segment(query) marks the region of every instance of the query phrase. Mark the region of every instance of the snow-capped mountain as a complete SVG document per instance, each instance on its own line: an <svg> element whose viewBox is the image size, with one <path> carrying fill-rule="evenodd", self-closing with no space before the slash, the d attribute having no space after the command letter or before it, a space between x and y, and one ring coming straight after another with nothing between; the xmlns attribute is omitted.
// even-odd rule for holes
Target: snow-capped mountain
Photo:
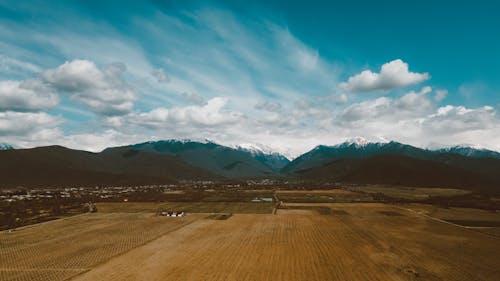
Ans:
<svg viewBox="0 0 500 281"><path fill-rule="evenodd" d="M455 164L463 162L460 157L479 158L493 158L500 159L500 153L492 150L482 149L464 145L438 149L424 149L393 141L371 142L362 138L354 138L332 146L320 145L308 152L295 159L283 168L282 172L291 173L323 165L332 161L340 159L367 158L379 155L396 155L409 157L446 163L454 162Z"/></svg>
<svg viewBox="0 0 500 281"><path fill-rule="evenodd" d="M6 143L0 143L0 150L10 150L15 148L11 145Z"/></svg>
<svg viewBox="0 0 500 281"><path fill-rule="evenodd" d="M479 147L470 145L456 145L458 146L447 147L435 150L434 151L438 153L451 153L458 154L469 157L483 158L486 157L492 158L496 158L500 159L500 153L496 151L494 151Z"/></svg>
<svg viewBox="0 0 500 281"><path fill-rule="evenodd" d="M269 147L264 145L258 144L244 143L241 143L232 147L239 150L247 151L253 154L271 154L276 153Z"/></svg>
<svg viewBox="0 0 500 281"><path fill-rule="evenodd" d="M365 138L361 137L352 137L354 138L349 138L342 142L333 146L339 147L343 146L347 146L364 147L370 144L376 143L381 144L391 142L383 138L380 137L373 140L369 140Z"/></svg>
<svg viewBox="0 0 500 281"><path fill-rule="evenodd" d="M275 171L279 171L288 164L290 160L284 156L274 151L269 147L262 145L251 144L247 143L243 143L235 146L234 148L240 151L246 152L251 154L255 159L271 168Z"/></svg>
<svg viewBox="0 0 500 281"><path fill-rule="evenodd" d="M288 173L306 169L324 164L335 159L358 158L365 158L382 154L393 154L419 158L424 158L428 151L408 145L393 141L387 142L371 142L361 138L357 138L355 139L351 139L336 145L331 146L321 145L295 159L290 163L284 167L283 171Z"/></svg>
<svg viewBox="0 0 500 281"><path fill-rule="evenodd" d="M274 175L279 169L286 165L279 161L289 160L278 154L267 154L255 148L251 150L234 148L221 145L209 140L200 141L186 140L173 140L152 141L126 146L125 148L136 150L170 155L175 156L193 166L204 169L216 174L231 178L260 177L266 177ZM111 151L119 148L109 148L104 151Z"/></svg>

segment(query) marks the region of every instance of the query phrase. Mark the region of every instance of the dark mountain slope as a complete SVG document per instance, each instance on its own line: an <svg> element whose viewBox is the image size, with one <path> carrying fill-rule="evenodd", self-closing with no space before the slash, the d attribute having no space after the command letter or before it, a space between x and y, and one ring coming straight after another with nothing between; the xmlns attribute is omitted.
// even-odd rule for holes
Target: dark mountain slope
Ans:
<svg viewBox="0 0 500 281"><path fill-rule="evenodd" d="M350 183L371 184L383 184L413 186L432 187L448 187L485 190L500 190L500 180L476 172L434 161L418 159L410 157L398 155L380 155L368 158L362 158L340 159L332 161L323 165L295 172L291 176L304 180L327 181L333 181Z"/></svg>
<svg viewBox="0 0 500 281"><path fill-rule="evenodd" d="M270 167L262 162L254 158L251 153L223 146L210 142L205 143L192 141L167 140L167 141L148 142L122 147L105 149L105 152L113 151L117 149L130 149L175 156L189 164L222 176L232 178L256 178L271 177L275 175L275 171Z"/></svg>
<svg viewBox="0 0 500 281"><path fill-rule="evenodd" d="M190 166L181 160L171 156L124 149L120 149L110 152L94 153L83 151L73 150L58 146L50 146L31 149L24 149L0 151L0 186L16 186L20 185L31 186L64 185L76 186L77 185L142 184L171 182L181 179L210 179L221 178L206 171Z"/></svg>
<svg viewBox="0 0 500 281"><path fill-rule="evenodd" d="M292 174L298 171L315 167L319 167L335 160L344 159L348 159L367 158L379 155L388 155L386 154L405 156L418 159L439 162L481 174L490 177L500 179L500 158L495 157L495 152L487 150L479 150L472 148L456 147L448 149L432 150L423 149L396 142L380 143L359 143L346 142L341 144L333 146L319 146L297 158L287 165L282 171L286 173Z"/></svg>
<svg viewBox="0 0 500 281"><path fill-rule="evenodd" d="M327 146L321 145L295 159L281 170L285 173L292 173L296 171L322 165L331 161L334 159L355 158L366 158L383 154L391 154L407 156L417 158L426 159L432 155L430 151L397 142L381 143L369 143L361 144L350 142L345 142L341 144L333 146Z"/></svg>

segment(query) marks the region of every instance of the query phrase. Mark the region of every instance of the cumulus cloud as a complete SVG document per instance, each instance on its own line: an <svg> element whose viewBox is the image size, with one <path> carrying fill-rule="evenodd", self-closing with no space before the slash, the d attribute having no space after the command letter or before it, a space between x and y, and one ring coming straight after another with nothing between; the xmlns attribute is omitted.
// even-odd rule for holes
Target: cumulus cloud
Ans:
<svg viewBox="0 0 500 281"><path fill-rule="evenodd" d="M447 134L453 134L466 131L481 130L492 128L498 126L499 124L494 108L490 106L486 106L478 108L472 109L461 106L456 106L449 105L438 108L436 113L429 116L423 121L423 125L426 130L432 133Z"/></svg>
<svg viewBox="0 0 500 281"><path fill-rule="evenodd" d="M432 91L431 87L425 87L419 92L412 91L398 98L394 99L385 97L381 97L373 100L368 100L358 103L353 104L346 108L338 117L338 121L346 126L349 126L361 123L370 122L376 120L380 121L389 119L396 121L401 120L401 118L405 118L422 116L431 112L433 108L433 103L426 95Z"/></svg>
<svg viewBox="0 0 500 281"><path fill-rule="evenodd" d="M109 65L103 69L99 69L94 62L86 60L75 60L68 61L56 68L44 71L41 75L42 80L51 87L58 91L69 94L72 100L85 105L98 114L107 115L122 115L130 112L133 108L133 103L136 99L135 93L132 89L122 78L122 74L126 69L125 65L121 63L116 63Z"/></svg>
<svg viewBox="0 0 500 281"><path fill-rule="evenodd" d="M390 62L383 64L379 73L373 72L370 70L365 70L354 76L349 77L347 82L343 82L339 84L339 87L349 92L359 92L382 91L388 91L414 84L420 83L430 78L429 73L420 73L410 72L409 69L408 64L399 59L397 59Z"/></svg>
<svg viewBox="0 0 500 281"><path fill-rule="evenodd" d="M159 83L166 83L170 81L170 79L162 68L155 68L151 73L152 76L156 78Z"/></svg>
<svg viewBox="0 0 500 281"><path fill-rule="evenodd" d="M9 110L14 111L35 111L51 109L58 104L58 97L51 90L38 80L32 79L33 80L15 81L10 80L4 81L0 81L0 111L5 111Z"/></svg>
<svg viewBox="0 0 500 281"><path fill-rule="evenodd" d="M469 108L462 106L455 106L449 105L438 107L436 97L440 95L440 90L432 92L431 87L425 87L419 92L409 92L397 98L382 97L353 104L336 114L332 121L332 128L337 131L337 135L352 136L382 136L389 139L424 147L431 143L440 143L450 145L462 143L473 143L499 151L500 146L495 145L500 139L500 122L496 110L490 106L485 106L477 108Z"/></svg>
<svg viewBox="0 0 500 281"><path fill-rule="evenodd" d="M148 112L133 114L128 116L128 120L135 124L158 129L176 126L191 126L195 127L212 126L222 126L236 123L244 117L240 112L227 110L225 107L228 102L227 98L216 97L211 99L203 106L194 106L167 108L157 108Z"/></svg>
<svg viewBox="0 0 500 281"><path fill-rule="evenodd" d="M28 112L17 112L8 111L4 112L0 112L0 137L9 137L32 138L39 140L48 138L52 139L57 136L61 135L60 131L57 127L61 122L60 118L41 112L36 113Z"/></svg>
<svg viewBox="0 0 500 281"><path fill-rule="evenodd" d="M443 100L446 94L425 88L420 91L406 93L400 97L372 99L342 106L335 105L359 100L360 96L350 95L355 92L386 91L420 83L428 79L430 74L410 72L406 62L396 60L385 64L379 69L365 70L340 84L337 80L339 69L334 62L325 60L313 46L308 46L285 27L259 20L242 22L231 11L208 9L196 9L177 17L173 14L157 13L154 17L134 18L134 30L144 31L158 39L155 44L142 44L103 26L87 22L84 29L94 26L93 32L81 32L77 29L63 34L41 36L43 28L24 28L19 32L50 47L40 55L39 62L52 63L57 53L66 58L81 57L91 58L95 62L81 60L71 61L45 72L35 65L0 57L0 72L23 70L23 75L40 73L39 83L48 88L49 92L35 91L36 95L23 93L24 110L43 110L51 108L45 103L40 102L34 107L27 98L40 101L39 95L52 92L80 104L79 111L90 110L103 115L89 121L70 120L68 127L74 130L75 134L63 135L58 128L59 117L31 112L9 112L7 116L0 117L0 134L3 140L22 146L54 143L96 151L107 146L138 142L150 137L154 139L205 137L225 144L246 142L263 143L294 157L319 144L335 144L347 137L362 136L371 139L380 136L417 145L424 145L433 141L444 143L490 143L500 150L500 130L498 117L490 108L438 107L436 103ZM124 81L130 77L136 87L144 92L143 99L137 101L134 89ZM207 99L216 96L229 97L239 111L230 109L226 98ZM127 62L128 69L122 64L103 65L111 60ZM161 64L162 68L153 69L150 53L155 53L155 65ZM460 93L471 96L467 87L461 87ZM28 44L21 43L14 48L25 49ZM160 51L152 45L170 46ZM343 90L327 96L338 86ZM264 98L273 100L257 102ZM245 115L241 112L258 113ZM180 106L188 102L191 106ZM172 104L168 109L164 104Z"/></svg>

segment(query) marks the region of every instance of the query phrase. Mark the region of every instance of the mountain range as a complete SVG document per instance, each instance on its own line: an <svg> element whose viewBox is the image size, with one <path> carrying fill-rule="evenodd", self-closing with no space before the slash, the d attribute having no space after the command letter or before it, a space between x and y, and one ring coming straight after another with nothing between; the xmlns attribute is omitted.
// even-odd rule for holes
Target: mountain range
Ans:
<svg viewBox="0 0 500 281"><path fill-rule="evenodd" d="M337 145L331 146L320 145L296 158L283 168L281 172L289 173L293 173L304 169L308 169L316 166L320 166L334 159L359 158L367 158L384 154L405 156L414 158L448 163L453 160L445 156L450 154L472 158L478 158L485 159L487 158L500 159L500 153L489 150L463 146L455 146L433 150L420 148L405 144L393 141L387 142L362 142L358 141L347 141Z"/></svg>
<svg viewBox="0 0 500 281"><path fill-rule="evenodd" d="M0 152L0 187L28 186L33 187L71 186L118 185L133 185L161 183L172 183L181 180L195 180L222 179L223 177L211 173L205 170L194 167L173 156L119 148L99 153L93 153L85 151L74 150L59 146L49 146L30 149L5 150Z"/></svg>
<svg viewBox="0 0 500 281"><path fill-rule="evenodd" d="M258 149L239 146L235 148L220 145L207 140L203 142L188 140L164 140L166 141L147 142L115 148L108 148L103 151L107 152L119 149L129 149L173 156L195 167L198 167L219 175L229 178L243 178L272 177L282 169L290 161L282 155L275 153L267 153Z"/></svg>
<svg viewBox="0 0 500 281"><path fill-rule="evenodd" d="M332 146L320 145L291 161L282 155L261 147L246 144L232 147L224 146L210 141L170 140L147 142L125 146L108 148L99 153L74 150L58 146L41 147L30 149L9 149L0 151L0 186L24 186L118 184L130 184L172 182L183 180L230 180L266 178L307 181L359 183L380 183L413 186L458 187L475 189L500 190L500 153L494 151L464 146L458 146L433 150L420 148L392 141L388 142L371 142L358 139Z"/></svg>

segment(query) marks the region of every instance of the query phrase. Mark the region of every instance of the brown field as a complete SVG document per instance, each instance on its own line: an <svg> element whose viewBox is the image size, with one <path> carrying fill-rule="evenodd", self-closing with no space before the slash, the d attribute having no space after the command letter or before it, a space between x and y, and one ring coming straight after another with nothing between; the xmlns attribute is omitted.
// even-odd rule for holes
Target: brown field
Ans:
<svg viewBox="0 0 500 281"><path fill-rule="evenodd" d="M387 196L395 198L407 199L412 200L427 199L432 196L438 196L445 197L461 195L472 193L469 191L460 189L446 188L434 188L412 187L398 187L394 186L374 185L367 185L369 186L349 187L349 190L358 192L375 193L381 193Z"/></svg>
<svg viewBox="0 0 500 281"><path fill-rule="evenodd" d="M488 234L500 237L500 211L483 210L468 208L444 208L436 206L423 204L409 204L404 207L420 214L426 215L436 219L455 224Z"/></svg>
<svg viewBox="0 0 500 281"><path fill-rule="evenodd" d="M498 264L500 248L500 238L463 227L441 221L441 217L474 220L481 217L489 221L499 219L499 213L462 209L435 209L424 204L390 205L374 203L286 203L275 214L254 214L249 212L263 212L264 203L244 204L214 203L174 205L178 203L106 203L97 205L100 213L83 215L24 228L12 233L0 232L0 280L63 280L69 278L73 280L386 280L497 280L500 275ZM156 208L162 204L167 204L173 208L190 208L209 212L232 209L234 215L221 218L207 214L190 214L183 218L155 217L142 211ZM129 213L114 213L128 208Z"/></svg>
<svg viewBox="0 0 500 281"><path fill-rule="evenodd" d="M330 189L328 190L278 190L275 192L279 195L284 194L304 194L302 195L309 194L320 194L324 195L329 194L346 194L351 195L356 194L353 192L348 190L342 189Z"/></svg>
<svg viewBox="0 0 500 281"><path fill-rule="evenodd" d="M336 203L359 202L370 202L374 200L370 195L358 192L356 192L344 189L331 189L329 190L277 190L276 194L281 201L287 202L291 202L316 203Z"/></svg>
<svg viewBox="0 0 500 281"><path fill-rule="evenodd" d="M98 203L97 206L99 212L109 213L118 212L151 212L153 213L160 209L176 211L183 211L191 213L241 213L264 214L271 214L275 206L275 203L269 202L270 203L262 202L257 203L245 202L164 202L160 203L140 202L112 203Z"/></svg>
<svg viewBox="0 0 500 281"><path fill-rule="evenodd" d="M149 213L124 214L120 213L96 214L86 214L25 227L10 233L6 231L0 232L0 280L65 280L113 257L150 241L162 235L186 225L203 216L194 214L181 218L156 217Z"/></svg>
<svg viewBox="0 0 500 281"><path fill-rule="evenodd" d="M331 209L345 211L338 215L321 215L311 210L279 210L276 215L237 214L226 220L199 220L177 231L168 234L150 243L111 260L76 278L75 280L294 280L497 280L500 273L498 266L498 253L500 241L496 238L440 222L394 207L378 204L330 204Z"/></svg>

